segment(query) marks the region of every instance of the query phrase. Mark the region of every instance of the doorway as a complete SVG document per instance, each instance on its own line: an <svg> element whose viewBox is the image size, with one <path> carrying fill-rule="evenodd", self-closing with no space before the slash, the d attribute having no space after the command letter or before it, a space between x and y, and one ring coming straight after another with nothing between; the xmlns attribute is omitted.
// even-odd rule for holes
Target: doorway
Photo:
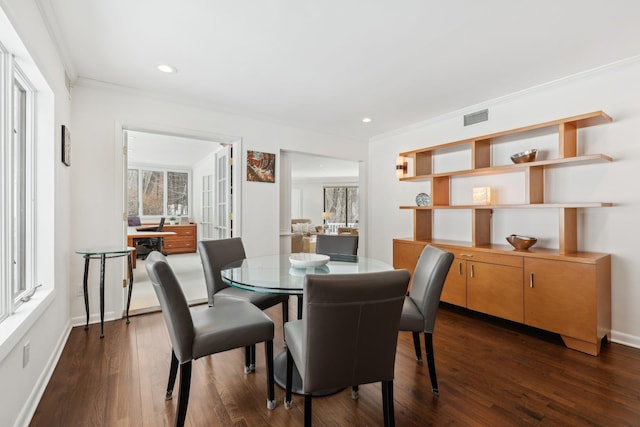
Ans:
<svg viewBox="0 0 640 427"><path fill-rule="evenodd" d="M207 301L203 270L197 248L197 240L226 237L218 231L222 225L228 235L235 232L230 221L231 213L238 203L239 195L231 196L231 188L235 179L231 169L223 166L232 163L230 159L234 149L239 150L240 139L224 137L213 140L146 130L126 129L123 136L125 147L125 210L127 217L138 217L142 226L158 224L165 217L163 231L177 233L167 237L163 248L190 304L202 303ZM130 310L130 314L138 314L159 310L159 305L144 267L144 255L139 255L133 275L134 281ZM224 200L224 211L210 208L220 205L219 200ZM212 227L217 233L211 233Z"/></svg>
<svg viewBox="0 0 640 427"><path fill-rule="evenodd" d="M284 152L287 165L283 181L287 180L282 189L283 193L289 195L286 199L290 206L282 206L284 217L283 222L288 225L292 219L302 219L309 220L314 227L322 225L325 231L330 231L330 227L337 229L339 225L350 226L356 228L362 224L358 213L359 201L360 197L358 191L360 184L360 162L295 152ZM336 204L337 198L328 198L328 194L334 194L338 189L353 196L350 203ZM288 232L293 230L284 230Z"/></svg>

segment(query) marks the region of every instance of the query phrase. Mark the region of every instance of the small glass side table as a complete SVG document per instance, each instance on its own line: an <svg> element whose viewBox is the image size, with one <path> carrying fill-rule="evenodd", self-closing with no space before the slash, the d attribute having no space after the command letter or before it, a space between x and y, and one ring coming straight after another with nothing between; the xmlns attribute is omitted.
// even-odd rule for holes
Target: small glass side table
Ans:
<svg viewBox="0 0 640 427"><path fill-rule="evenodd" d="M105 261L109 258L128 257L128 267L129 277L128 288L128 298L126 310L126 324L130 323L129 318L129 310L132 292L133 282L132 253L135 249L134 247L108 247L104 248L94 248L79 250L75 253L83 255L85 260L84 267L83 290L86 315L86 319L85 330L88 329L89 317L88 281L89 265L91 259L101 259L100 270L100 309L101 333L100 338L104 337L103 329L104 325L104 293L105 271Z"/></svg>

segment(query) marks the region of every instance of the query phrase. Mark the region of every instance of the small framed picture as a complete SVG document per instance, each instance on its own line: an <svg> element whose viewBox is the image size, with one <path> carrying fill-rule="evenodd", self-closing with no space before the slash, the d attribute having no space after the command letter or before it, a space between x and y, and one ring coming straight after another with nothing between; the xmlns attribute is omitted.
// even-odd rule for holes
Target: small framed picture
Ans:
<svg viewBox="0 0 640 427"><path fill-rule="evenodd" d="M71 159L70 155L71 145L70 133L68 127L62 124L61 145L61 158L62 162L67 166L71 166Z"/></svg>
<svg viewBox="0 0 640 427"><path fill-rule="evenodd" d="M247 150L247 181L262 182L275 183L275 169L276 155L271 153L267 153L251 150Z"/></svg>

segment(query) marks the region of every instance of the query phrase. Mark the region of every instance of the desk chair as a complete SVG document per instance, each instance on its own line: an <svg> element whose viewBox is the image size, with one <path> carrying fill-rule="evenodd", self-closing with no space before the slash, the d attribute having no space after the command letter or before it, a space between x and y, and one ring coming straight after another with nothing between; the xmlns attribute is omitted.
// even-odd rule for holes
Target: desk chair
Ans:
<svg viewBox="0 0 640 427"><path fill-rule="evenodd" d="M271 319L254 305L243 301L227 304L221 304L214 307L199 307L190 309L181 287L165 256L155 251L148 256L145 267L159 301L172 346L172 353L169 378L166 395L167 400L171 399L179 365L180 371L179 398L175 426L183 426L185 421L189 396L192 365L192 361L201 357L241 347L254 345L259 342L265 342L265 352L267 371L267 409L275 409L273 354L274 325Z"/></svg>
<svg viewBox="0 0 640 427"><path fill-rule="evenodd" d="M304 396L304 426L311 426L312 414L312 393L352 386L353 398L357 398L358 385L382 381L384 426L394 426L393 380L398 331L402 306L410 278L408 270L393 270L373 273L318 275L305 276L302 319L285 323L285 336L287 343L287 366L285 408L291 408L292 376L294 362L301 376Z"/></svg>
<svg viewBox="0 0 640 427"><path fill-rule="evenodd" d="M142 252L137 249L137 257L145 259L149 253L153 251L157 251L162 253L166 255L162 250L163 237L156 237L154 238L137 239L137 244L136 248L143 247L148 250ZM161 232L163 229L164 224L165 220L165 217L162 217L159 223L157 228L152 231Z"/></svg>
<svg viewBox="0 0 640 427"><path fill-rule="evenodd" d="M288 295L276 295L244 290L232 287L222 279L221 269L230 263L245 259L246 255L241 238L231 238L216 240L200 241L197 246L203 266L208 298L208 305L211 307L225 303L243 301L251 303L263 310L282 303L282 311L283 323L288 322ZM255 346L246 348L245 359L245 366L249 366L249 370L255 370Z"/></svg>
<svg viewBox="0 0 640 427"><path fill-rule="evenodd" d="M329 235L321 234L316 236L316 253L328 255L357 255L358 245L358 235Z"/></svg>
<svg viewBox="0 0 640 427"><path fill-rule="evenodd" d="M410 293L405 297L400 324L400 331L412 331L417 361L422 363L422 358L420 346L420 332L424 332L425 349L432 386L432 394L439 395L435 365L432 336L438 307L443 286L454 257L452 253L444 251L428 244L423 250L418 260L413 276Z"/></svg>
<svg viewBox="0 0 640 427"><path fill-rule="evenodd" d="M128 226L131 227L136 227L141 226L141 221L139 216L128 216Z"/></svg>

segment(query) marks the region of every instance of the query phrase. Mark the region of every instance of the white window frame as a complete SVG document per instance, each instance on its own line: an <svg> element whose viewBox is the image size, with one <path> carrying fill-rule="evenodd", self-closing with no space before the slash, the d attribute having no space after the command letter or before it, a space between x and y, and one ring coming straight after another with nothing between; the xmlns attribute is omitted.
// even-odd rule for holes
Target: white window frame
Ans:
<svg viewBox="0 0 640 427"><path fill-rule="evenodd" d="M187 173L188 190L187 192L188 214L183 216L193 216L193 203L192 193L193 189L192 180L192 175L190 170L185 170L176 168L156 166L141 166L133 164L129 164L126 171L134 169L138 171L138 215L141 219L150 218L156 218L161 216L166 217L172 216L172 213L168 212L168 173ZM164 188L163 197L163 213L160 215L144 215L143 210L143 198L142 185L143 171L162 172L163 174L163 184Z"/></svg>
<svg viewBox="0 0 640 427"><path fill-rule="evenodd" d="M0 96L2 100L4 113L0 119L1 138L0 155L0 162L3 172L0 178L0 214L2 226L0 230L0 263L2 268L0 298L0 321L4 320L14 312L26 300L26 296L32 293L36 287L35 260L35 177L35 152L36 98L37 92L16 63L12 55L0 44ZM17 85L24 93L24 127L18 141L14 136L16 100L14 90ZM24 159L19 159L20 151L18 147L23 141L25 145Z"/></svg>

